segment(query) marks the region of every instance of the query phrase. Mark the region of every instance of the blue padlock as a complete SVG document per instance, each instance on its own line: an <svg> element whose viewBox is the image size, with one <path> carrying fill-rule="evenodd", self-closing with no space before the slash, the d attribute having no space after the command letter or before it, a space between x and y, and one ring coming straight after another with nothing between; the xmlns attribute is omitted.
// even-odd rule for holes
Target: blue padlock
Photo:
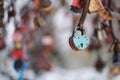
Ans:
<svg viewBox="0 0 120 80"><path fill-rule="evenodd" d="M15 60L14 64L14 68L16 72L20 73L20 75L18 79L19 80L23 80L24 73L27 68L27 64L24 60L18 59L16 60Z"/></svg>
<svg viewBox="0 0 120 80"><path fill-rule="evenodd" d="M74 45L78 50L82 50L86 49L89 45L90 41L88 36L86 35L85 34L84 30L79 28L80 27L75 27L74 31L73 32L73 43Z"/></svg>

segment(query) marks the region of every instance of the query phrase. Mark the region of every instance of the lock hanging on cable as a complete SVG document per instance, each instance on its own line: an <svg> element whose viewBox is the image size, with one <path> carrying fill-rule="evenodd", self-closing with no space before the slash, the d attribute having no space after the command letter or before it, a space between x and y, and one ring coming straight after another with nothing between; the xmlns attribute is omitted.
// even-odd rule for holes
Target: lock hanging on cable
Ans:
<svg viewBox="0 0 120 80"><path fill-rule="evenodd" d="M85 1L83 0L73 0L71 7L71 10L76 13L81 13L82 10L85 4Z"/></svg>
<svg viewBox="0 0 120 80"><path fill-rule="evenodd" d="M93 13L103 10L104 8L103 4L102 4L101 0L90 0L89 10L88 11L89 13Z"/></svg>
<svg viewBox="0 0 120 80"><path fill-rule="evenodd" d="M102 19L107 20L112 20L113 18L109 9L107 8L104 9L98 12L98 14Z"/></svg>
<svg viewBox="0 0 120 80"><path fill-rule="evenodd" d="M79 28L80 27L75 27L73 31L73 35L69 38L69 43L72 49L77 50L83 50L87 48L89 44L90 40L89 42L89 39L87 35L86 36L84 30Z"/></svg>
<svg viewBox="0 0 120 80"><path fill-rule="evenodd" d="M87 35L86 36L85 32L83 28L83 24L87 15L88 10L90 2L90 0L87 0L84 8L83 7L83 11L80 19L79 22L78 26L74 28L72 36L69 38L69 43L71 48L75 50L83 50L87 48L89 44L89 39Z"/></svg>

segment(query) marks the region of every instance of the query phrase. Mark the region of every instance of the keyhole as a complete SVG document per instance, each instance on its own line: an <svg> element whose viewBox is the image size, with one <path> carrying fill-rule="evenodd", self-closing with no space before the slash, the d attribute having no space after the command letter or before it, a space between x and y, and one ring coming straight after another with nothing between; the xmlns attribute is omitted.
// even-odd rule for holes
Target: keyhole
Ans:
<svg viewBox="0 0 120 80"><path fill-rule="evenodd" d="M80 47L83 47L83 43L79 44L82 46Z"/></svg>

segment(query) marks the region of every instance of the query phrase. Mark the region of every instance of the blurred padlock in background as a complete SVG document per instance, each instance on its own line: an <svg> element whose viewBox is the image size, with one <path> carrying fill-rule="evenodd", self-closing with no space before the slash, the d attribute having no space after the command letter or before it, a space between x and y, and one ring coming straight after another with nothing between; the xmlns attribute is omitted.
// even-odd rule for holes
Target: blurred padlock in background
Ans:
<svg viewBox="0 0 120 80"><path fill-rule="evenodd" d="M110 0L91 0L93 5L90 6L85 19L83 26L84 26L85 34L89 37L90 41L89 46L83 50L77 51L71 48L69 44L69 39L73 32L74 26L78 26L79 20L81 17L83 9L85 5L85 0L74 0L1 0L0 3L0 80L17 80L21 79L26 80L120 80L120 71L119 64L115 65L114 63L120 62L120 55L119 57L120 50L120 46L119 42L120 38L120 0L111 0L111 6L112 7L108 8L108 4ZM112 22L112 26L110 25L109 20ZM115 43L116 39L118 40L118 44ZM98 5L95 4L100 4ZM117 44L117 48L116 47Z"/></svg>

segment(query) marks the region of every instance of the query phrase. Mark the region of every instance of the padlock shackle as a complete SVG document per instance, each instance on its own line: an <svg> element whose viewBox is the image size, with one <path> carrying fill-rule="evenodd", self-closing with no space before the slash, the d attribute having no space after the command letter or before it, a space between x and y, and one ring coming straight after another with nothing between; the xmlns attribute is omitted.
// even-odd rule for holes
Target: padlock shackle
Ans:
<svg viewBox="0 0 120 80"><path fill-rule="evenodd" d="M79 24L78 25L80 29L83 29L83 26L85 19L86 18L89 7L90 3L90 0L86 0L86 3L84 9L83 7L83 11L81 17L79 21Z"/></svg>
<svg viewBox="0 0 120 80"><path fill-rule="evenodd" d="M82 36L83 34L84 36L85 32L84 29L78 28L80 27L75 27L73 31L73 37L74 35L77 31L80 31Z"/></svg>

